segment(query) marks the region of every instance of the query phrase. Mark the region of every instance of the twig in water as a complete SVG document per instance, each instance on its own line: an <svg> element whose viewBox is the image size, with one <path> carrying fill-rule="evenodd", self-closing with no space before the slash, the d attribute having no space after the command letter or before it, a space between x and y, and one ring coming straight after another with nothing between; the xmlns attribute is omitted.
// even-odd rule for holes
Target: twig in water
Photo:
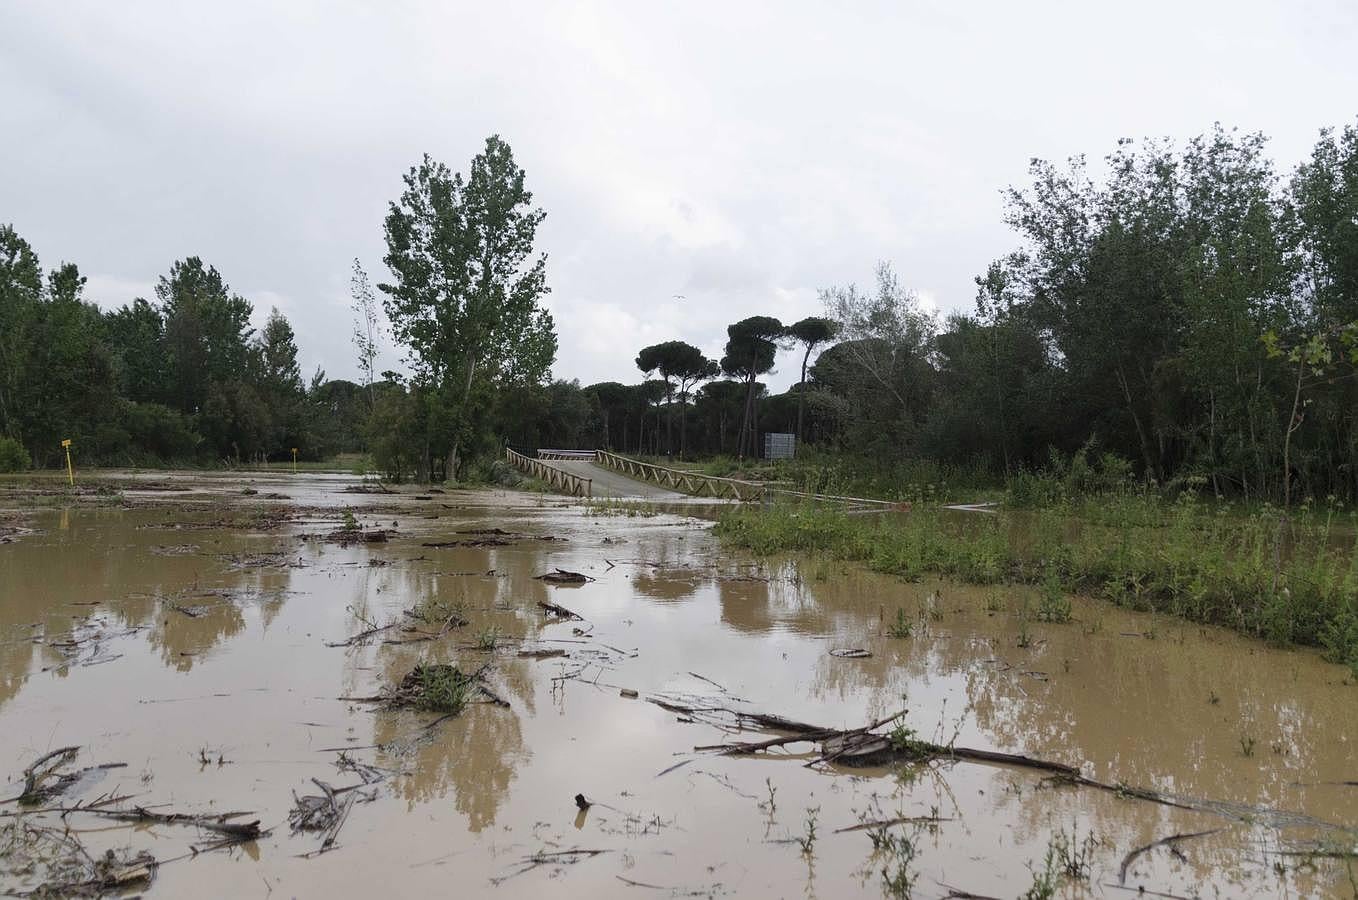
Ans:
<svg viewBox="0 0 1358 900"><path fill-rule="evenodd" d="M585 859L594 857L612 851L605 849L573 849L568 850L549 852L538 852L522 859L517 870L491 879L492 884L498 885L509 879L525 873L540 866L554 864L573 865Z"/></svg>
<svg viewBox="0 0 1358 900"><path fill-rule="evenodd" d="M952 821L951 818L929 815L931 816L903 816L885 820L862 822L858 824L837 829L832 833L836 834L881 828L888 828L899 824L934 823Z"/></svg>
<svg viewBox="0 0 1358 900"><path fill-rule="evenodd" d="M1196 832L1174 834L1134 849L1127 854L1122 861L1119 871L1119 884L1125 884L1128 869L1136 857L1160 846L1171 846L1183 840L1215 834L1225 830L1224 827Z"/></svg>
<svg viewBox="0 0 1358 900"><path fill-rule="evenodd" d="M68 746L50 752L31 763L24 771L24 788L17 801L23 805L28 805L40 803L53 794L61 790L61 780L53 788L43 788L44 782L55 774L57 770L73 761L80 748L76 746Z"/></svg>

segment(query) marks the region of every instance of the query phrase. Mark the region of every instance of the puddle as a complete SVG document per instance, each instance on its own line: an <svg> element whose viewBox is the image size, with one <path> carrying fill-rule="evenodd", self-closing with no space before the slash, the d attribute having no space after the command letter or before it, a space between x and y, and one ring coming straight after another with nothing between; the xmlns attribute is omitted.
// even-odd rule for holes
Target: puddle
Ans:
<svg viewBox="0 0 1358 900"><path fill-rule="evenodd" d="M0 802L18 796L27 765L56 747L81 746L74 768L126 763L83 776L52 804L72 805L112 795L164 813L248 812L268 833L254 842L167 862L221 837L183 824L117 822L77 813L66 820L91 852L149 850L162 862L150 895L284 896L479 893L518 897L558 888L583 896L880 896L902 860L899 844L878 853L860 821L925 816L941 821L893 828L913 842L914 895L1018 896L1030 887L1058 831L1090 844L1088 883L1064 882L1070 895L1135 896L1136 887L1173 896L1347 896L1354 891L1343 860L1290 855L1315 846L1354 846L1358 795L1358 690L1312 652L1276 650L1223 631L1131 613L1077 598L1072 624L1019 623L1025 589L975 589L938 582L910 584L830 563L726 555L701 520L674 515L586 515L580 506L524 494L346 494L347 476L156 476L187 491L129 492L133 508L49 509L28 517L33 531L0 548L0 780ZM1155 790L1183 800L1188 810L1109 791L1051 783L1043 772L953 760L887 770L808 766L814 747L804 742L751 757L694 753L695 746L778 737L761 729L738 734L646 701L658 697L690 706L740 708L836 728L857 728L904 710L918 738L1069 763L1093 780ZM484 672L486 688L509 704L473 703L457 718L368 702L424 661ZM317 855L326 834L289 829L295 796L321 795L314 778L334 788L360 786L329 852ZM223 514L193 498L236 498L244 486L289 499L232 501L293 512L264 530L216 527ZM365 525L395 530L382 544L305 540L335 531L343 505ZM431 601L468 619L446 633L405 613ZM494 528L513 535L494 546L425 547ZM0 890L32 890L38 879L0 858ZM535 577L559 568L593 578L581 585L550 585ZM1213 831L1136 855L1118 878L1128 852L1171 835ZM900 608L913 626L910 638L886 636ZM392 624L354 646L326 646ZM14 821L12 802L0 804L0 828ZM543 610L545 602L581 616L580 622Z"/></svg>

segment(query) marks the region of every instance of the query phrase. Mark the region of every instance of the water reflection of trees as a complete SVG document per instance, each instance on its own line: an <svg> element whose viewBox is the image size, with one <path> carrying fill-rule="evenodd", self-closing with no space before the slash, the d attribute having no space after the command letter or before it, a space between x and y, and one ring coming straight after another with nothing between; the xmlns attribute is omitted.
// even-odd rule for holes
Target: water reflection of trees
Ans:
<svg viewBox="0 0 1358 900"><path fill-rule="evenodd" d="M632 576L631 582L632 588L638 593L653 600L674 601L687 599L693 596L703 584L710 580L710 573L694 570L644 569Z"/></svg>
<svg viewBox="0 0 1358 900"><path fill-rule="evenodd" d="M492 674L494 691L512 704L510 708L475 703L457 717L425 730L439 716L408 711L375 711L372 742L382 747L379 763L408 773L395 786L410 806L436 800L452 791L456 808L466 816L470 831L479 831L494 824L498 811L508 796L518 768L532 757L524 743L519 708L531 716L535 706L534 663L512 657L513 650L500 650ZM494 623L510 636L532 641L540 634L544 620L537 603L550 597L547 586L534 578L544 567L543 553L502 554L469 571L495 571L496 575L441 575L437 572L411 572L402 576L400 592L408 598L433 596L462 603L473 612L471 629ZM371 667L377 669L379 686L398 683L418 663L448 663L470 672L491 659L487 654L470 648L472 634L458 634L451 640L417 644L379 645L349 657L345 678L355 691L372 693Z"/></svg>
<svg viewBox="0 0 1358 900"><path fill-rule="evenodd" d="M507 798L518 767L531 759L531 752L524 747L521 722L514 710L476 703L456 718L437 725L432 731L409 743L409 734L419 732L434 717L392 712L377 712L374 728L375 741L389 748L379 756L379 764L400 769L407 774L394 783L396 791L412 806L439 799L452 791L456 808L467 817L469 831L477 832L494 824L500 807Z"/></svg>
<svg viewBox="0 0 1358 900"><path fill-rule="evenodd" d="M742 632L761 633L775 629L806 634L836 634L854 627L856 620L851 611L826 601L819 586L813 587L803 580L796 566L789 564L775 567L765 572L757 573L735 570L715 574L722 622Z"/></svg>
<svg viewBox="0 0 1358 900"><path fill-rule="evenodd" d="M38 521L46 530L5 547L0 579L0 706L19 693L34 668L59 666L69 660L52 647L31 642L35 635L53 640L76 629L84 636L97 629L112 637L134 628L149 628L149 640L166 665L183 672L193 666L196 658L243 631L246 621L245 608L254 608L266 626L281 608L292 572L280 568L231 569L223 555L274 548L276 539L222 531L145 527L159 522L161 513L85 510L61 520ZM166 600L193 608L196 617L171 610Z"/></svg>
<svg viewBox="0 0 1358 900"><path fill-rule="evenodd" d="M910 706L910 723L930 738L941 721L945 741L966 704L972 704L960 744L1023 752L1087 767L1097 777L1201 798L1305 811L1320 818L1351 826L1354 817L1335 792L1304 797L1294 783L1339 775L1345 768L1344 716L1321 677L1297 678L1297 669L1314 663L1303 654L1274 651L1222 633L1173 622L1154 623L1102 606L1082 607L1084 621L1065 625L1029 624L1034 646L1019 648L1015 614L985 615L986 591L944 584L941 620L917 615L938 584L906 585L876 577L840 584L808 586L824 608L856 611L857 632L829 631L849 644L862 634L876 654L868 660L817 659L811 692L827 710L859 705L866 720ZM1220 820L1084 788L1042 787L1041 778L1020 771L959 765L936 770L948 782L973 788L955 791L972 810L962 818L1001 821L1020 846L1039 860L1053 831L1076 823L1126 850L1174 833L1209 827ZM1278 845L1279 833L1258 827L1194 845L1178 882L1159 864L1145 862L1180 887L1238 869L1245 844ZM882 639L872 626L875 608L905 608L917 625L914 636L903 640ZM924 779L904 790L926 809L947 792ZM1254 758L1244 755L1237 740L1245 732L1258 740ZM1153 625L1156 637L1142 636Z"/></svg>
<svg viewBox="0 0 1358 900"><path fill-rule="evenodd" d="M911 724L929 736L941 720L945 739L968 702L970 714L959 743L1020 752L1086 766L1094 777L1209 799L1295 809L1306 799L1307 813L1351 825L1354 815L1335 799L1302 798L1295 782L1338 777L1345 768L1343 718L1322 678L1297 678L1297 668L1314 660L1253 645L1235 636L1161 620L1152 639L1142 636L1152 622L1104 606L1082 606L1084 621L1063 625L1029 624L1034 646L1019 648L1015 614L985 615L985 591L943 584L942 619L916 618L916 634L905 640L875 639L872 660L818 659L811 691L824 705L863 704L865 719L892 713L906 694ZM1149 803L1110 802L1086 790L1068 801L997 800L1016 821L1015 835L1045 842L1053 827L1053 804L1072 813L1088 809L1096 830L1144 843L1174 831L1175 815ZM936 586L896 584L884 579L858 586L857 598L839 588L814 587L823 606L856 608L871 622L870 602L915 611ZM1215 865L1228 866L1240 844L1200 850ZM1245 756L1238 741L1242 733L1258 740L1253 758Z"/></svg>

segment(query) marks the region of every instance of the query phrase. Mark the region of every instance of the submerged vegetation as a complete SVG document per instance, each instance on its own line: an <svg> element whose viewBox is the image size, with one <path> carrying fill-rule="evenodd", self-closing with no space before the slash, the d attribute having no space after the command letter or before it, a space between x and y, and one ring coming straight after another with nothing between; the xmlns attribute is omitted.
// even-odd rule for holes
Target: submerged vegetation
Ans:
<svg viewBox="0 0 1358 900"><path fill-rule="evenodd" d="M420 710L454 715L462 712L477 693L476 675L463 673L455 666L444 664L422 664L416 666L402 681L394 693L391 706L409 706Z"/></svg>
<svg viewBox="0 0 1358 900"><path fill-rule="evenodd" d="M785 551L811 552L863 563L875 570L910 578L936 573L983 586L1010 582L1040 587L1036 619L1064 623L1073 615L1069 593L1097 596L1133 609L1166 613L1203 623L1222 625L1276 642L1323 646L1331 660L1358 668L1358 564L1352 518L1336 506L1307 517L1288 518L1267 507L1242 515L1187 494L1170 503L1143 494L1129 493L1057 503L1048 507L983 516L925 507L909 513L865 517L818 505L776 505L762 509L736 508L724 512L716 531L729 544L761 553Z"/></svg>

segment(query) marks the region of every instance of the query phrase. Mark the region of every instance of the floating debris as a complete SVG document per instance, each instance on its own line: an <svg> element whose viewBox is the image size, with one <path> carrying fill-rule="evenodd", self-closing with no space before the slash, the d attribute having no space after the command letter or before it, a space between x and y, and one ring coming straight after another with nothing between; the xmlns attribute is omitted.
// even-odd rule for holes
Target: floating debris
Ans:
<svg viewBox="0 0 1358 900"><path fill-rule="evenodd" d="M581 573L559 569L534 577L538 580L553 584L582 584L596 580Z"/></svg>

